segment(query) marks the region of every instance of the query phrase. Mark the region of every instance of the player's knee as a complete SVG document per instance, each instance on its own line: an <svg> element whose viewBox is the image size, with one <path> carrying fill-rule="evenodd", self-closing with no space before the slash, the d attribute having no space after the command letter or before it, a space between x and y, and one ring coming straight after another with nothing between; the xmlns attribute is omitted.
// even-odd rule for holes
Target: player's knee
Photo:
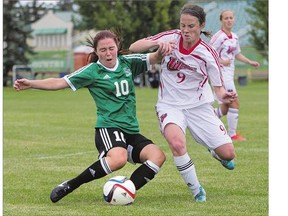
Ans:
<svg viewBox="0 0 288 216"><path fill-rule="evenodd" d="M235 157L236 156L235 151L236 150L232 149L228 151L227 151L222 155L222 159L227 160L233 160Z"/></svg>
<svg viewBox="0 0 288 216"><path fill-rule="evenodd" d="M182 154L186 152L186 148L185 143L181 142L177 142L178 141L174 142L171 142L170 145L171 148L173 153L177 155L184 155Z"/></svg>
<svg viewBox="0 0 288 216"><path fill-rule="evenodd" d="M155 158L155 162L154 163L158 165L160 168L162 166L166 159L166 155L160 150L156 152L158 153L157 154Z"/></svg>
<svg viewBox="0 0 288 216"><path fill-rule="evenodd" d="M233 160L235 157L235 151L231 151L233 152L229 152L227 156L227 159L225 160Z"/></svg>
<svg viewBox="0 0 288 216"><path fill-rule="evenodd" d="M123 167L124 167L127 162L127 154L120 154L116 156L115 156L110 159L110 164L109 164L112 168L113 166L113 170L117 170Z"/></svg>
<svg viewBox="0 0 288 216"><path fill-rule="evenodd" d="M127 158L128 160L127 155L120 155L115 159L117 164L120 164L118 165L122 167L123 166L127 163Z"/></svg>
<svg viewBox="0 0 288 216"><path fill-rule="evenodd" d="M236 155L235 150L233 146L233 144L226 144L222 146L221 146L216 149L215 150L216 154L223 160L232 160L234 159Z"/></svg>
<svg viewBox="0 0 288 216"><path fill-rule="evenodd" d="M163 151L157 146L153 144L154 145L149 145L145 147L141 153L141 161L144 161L149 160L156 164L157 166L161 167L165 161L166 159L166 157Z"/></svg>

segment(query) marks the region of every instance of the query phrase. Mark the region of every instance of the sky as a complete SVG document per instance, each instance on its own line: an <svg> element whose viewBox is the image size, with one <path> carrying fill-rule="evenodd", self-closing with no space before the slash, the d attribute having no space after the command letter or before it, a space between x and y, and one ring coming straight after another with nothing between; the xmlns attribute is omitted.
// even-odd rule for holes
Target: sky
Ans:
<svg viewBox="0 0 288 216"><path fill-rule="evenodd" d="M39 0L36 2L42 3L51 4L55 4L59 1L57 0ZM29 2L33 2L33 0L20 0L18 1L24 4Z"/></svg>

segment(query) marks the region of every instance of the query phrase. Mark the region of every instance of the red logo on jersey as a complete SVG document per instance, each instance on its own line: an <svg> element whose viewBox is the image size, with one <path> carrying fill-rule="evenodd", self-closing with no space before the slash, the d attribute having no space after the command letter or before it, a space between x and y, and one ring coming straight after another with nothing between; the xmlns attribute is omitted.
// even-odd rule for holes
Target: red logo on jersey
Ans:
<svg viewBox="0 0 288 216"><path fill-rule="evenodd" d="M227 52L229 54L236 50L238 48L230 46L229 45Z"/></svg>
<svg viewBox="0 0 288 216"><path fill-rule="evenodd" d="M168 70L173 71L178 71L182 69L187 69L191 70L195 72L197 71L197 69L188 65L184 64L183 62L179 61L175 58L170 57L170 59L168 63L167 62L167 66Z"/></svg>
<svg viewBox="0 0 288 216"><path fill-rule="evenodd" d="M160 119L161 123L163 123L163 122L167 116L167 113L166 113L162 115L161 114Z"/></svg>

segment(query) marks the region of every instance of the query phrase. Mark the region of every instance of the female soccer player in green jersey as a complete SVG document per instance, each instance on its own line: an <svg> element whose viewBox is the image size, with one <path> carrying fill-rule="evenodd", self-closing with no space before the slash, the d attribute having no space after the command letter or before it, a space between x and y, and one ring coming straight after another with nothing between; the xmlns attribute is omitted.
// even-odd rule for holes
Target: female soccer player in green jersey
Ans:
<svg viewBox="0 0 288 216"><path fill-rule="evenodd" d="M91 44L95 51L91 53L90 64L81 68L73 73L61 78L51 78L40 80L36 80L20 79L15 81L14 88L18 91L27 89L56 90L62 89L70 87L74 91L84 87L88 88L89 91L96 104L97 110L97 119L95 127L95 142L99 155L99 159L76 177L70 180L65 181L53 189L50 196L51 202L56 202L83 184L102 177L122 168L128 161L134 164L139 163L143 164L132 173L130 179L134 182L137 191L153 178L159 171L165 160L165 154L149 139L140 134L138 121L136 115L136 109L135 90L133 79L142 72L147 71L150 64L158 63L162 59L161 50L161 46L155 53L143 54L119 55L119 51L120 41L116 34L108 30L97 33Z"/></svg>

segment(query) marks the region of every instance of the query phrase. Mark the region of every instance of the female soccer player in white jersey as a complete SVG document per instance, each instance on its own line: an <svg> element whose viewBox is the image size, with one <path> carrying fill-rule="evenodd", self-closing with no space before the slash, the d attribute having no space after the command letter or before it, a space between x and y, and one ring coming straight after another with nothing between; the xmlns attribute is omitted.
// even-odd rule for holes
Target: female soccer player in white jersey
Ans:
<svg viewBox="0 0 288 216"><path fill-rule="evenodd" d="M206 202L206 193L198 180L194 164L187 152L185 133L187 128L196 141L209 149L212 155L217 159L228 169L234 169L234 161L235 153L233 144L231 139L227 133L224 125L219 118L215 115L212 104L214 100L212 91L209 83L209 79L219 99L225 103L230 103L236 99L237 95L233 93L226 92L223 85L216 51L200 39L201 32L208 36L210 33L201 31L205 25L205 19L206 15L204 11L201 7L187 3L182 9L180 15L180 29L163 32L153 36L139 40L130 45L130 50L134 52L141 52L159 46L160 43L166 42L162 50L166 54L161 64L160 84L156 109L159 121L161 131L168 143L172 152L175 164L185 182L190 189L194 197L197 202Z"/></svg>
<svg viewBox="0 0 288 216"><path fill-rule="evenodd" d="M224 84L225 87L228 91L237 92L234 84L235 58L240 61L255 67L259 67L260 65L258 62L250 60L241 53L238 36L232 31L234 24L234 11L226 10L220 13L221 29L211 38L210 45L215 48L219 56L219 61L221 65ZM238 120L239 112L239 101L237 98L233 103L229 104L224 104L219 100L220 107L215 108L216 113L220 119L223 115L227 115L227 119L228 133L231 136L232 140L240 141L244 141L247 139L237 133Z"/></svg>
<svg viewBox="0 0 288 216"><path fill-rule="evenodd" d="M91 63L71 74L67 75L63 78L50 78L42 80L35 80L21 79L15 81L14 88L18 91L28 89L56 90L70 87L74 91L84 87L88 89L97 106L97 120L95 128L95 142L99 155L99 160L92 164L77 177L64 182L53 189L50 196L51 202L56 202L83 184L105 176L121 168L126 164L127 160L133 164L138 163L142 163L132 174L130 178L133 182L138 190L154 177L159 171L165 160L165 154L149 139L140 134L138 122L136 115L136 107L135 90L133 79L139 74L147 70L150 64L160 63L162 56L159 51L148 54L118 55L119 39L113 32L106 30L97 33L92 43L94 50L91 56Z"/></svg>

